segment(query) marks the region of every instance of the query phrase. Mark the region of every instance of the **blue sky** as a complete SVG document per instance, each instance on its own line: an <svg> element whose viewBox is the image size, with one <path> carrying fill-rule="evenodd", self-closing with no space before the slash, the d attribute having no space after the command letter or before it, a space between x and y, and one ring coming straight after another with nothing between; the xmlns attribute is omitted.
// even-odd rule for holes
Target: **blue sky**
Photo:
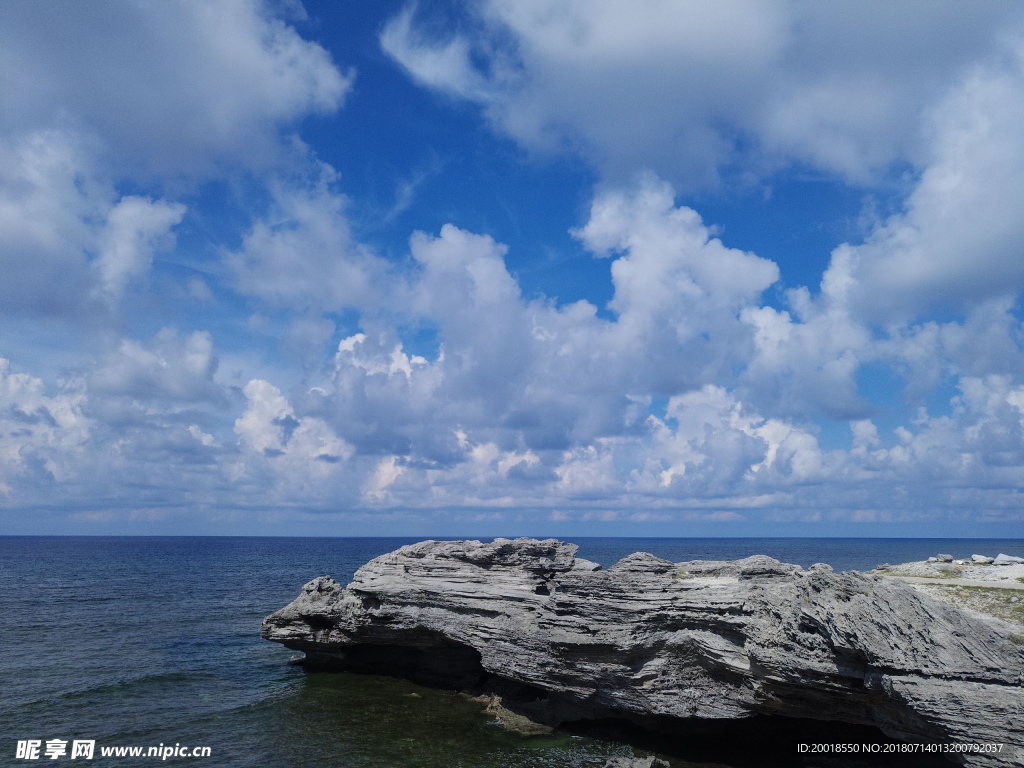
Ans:
<svg viewBox="0 0 1024 768"><path fill-rule="evenodd" d="M1024 355L1020 305L1024 269L1024 8L1018 3L637 2L521 0L440 3L223 1L2 4L0 18L0 533L406 535L1020 536L1024 528Z"/></svg>

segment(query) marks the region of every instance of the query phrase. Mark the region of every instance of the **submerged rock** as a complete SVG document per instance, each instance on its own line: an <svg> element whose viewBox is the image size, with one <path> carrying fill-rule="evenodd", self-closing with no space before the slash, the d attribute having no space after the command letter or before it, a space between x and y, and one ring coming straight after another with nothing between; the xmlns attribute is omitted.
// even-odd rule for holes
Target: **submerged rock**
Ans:
<svg viewBox="0 0 1024 768"><path fill-rule="evenodd" d="M1004 743L1001 754L965 754L968 765L1019 766L1024 758L1024 651L994 625L924 596L899 581L854 572L837 574L822 564L806 570L761 555L731 562L701 561L674 563L639 552L605 571L575 557L576 547L553 540L499 539L494 542L422 542L376 558L358 570L348 589L326 576L307 583L297 600L264 620L261 636L307 654L306 665L404 676L428 683L499 694L502 705L544 725L615 717L659 731L759 718L792 718L876 727L893 739L924 743Z"/></svg>
<svg viewBox="0 0 1024 768"><path fill-rule="evenodd" d="M630 758L624 757L610 758L605 764L604 768L671 768L668 763L653 756L649 756L644 758Z"/></svg>

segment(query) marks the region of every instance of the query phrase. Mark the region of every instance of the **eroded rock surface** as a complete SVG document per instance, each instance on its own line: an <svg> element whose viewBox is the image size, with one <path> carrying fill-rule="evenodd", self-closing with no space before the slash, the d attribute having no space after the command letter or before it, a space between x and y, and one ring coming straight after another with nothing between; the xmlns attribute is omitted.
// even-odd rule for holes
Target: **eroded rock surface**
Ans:
<svg viewBox="0 0 1024 768"><path fill-rule="evenodd" d="M638 758L627 758L620 757L616 758L610 758L606 763L604 768L670 768L669 764L664 761L654 757Z"/></svg>
<svg viewBox="0 0 1024 768"><path fill-rule="evenodd" d="M1011 766L1024 764L1024 650L999 630L893 580L854 572L839 574L820 564L805 570L761 555L731 562L703 561L672 563L642 552L630 556L606 570L575 556L577 547L554 540L498 539L494 543L425 541L376 558L359 569L347 589L325 575L308 583L294 602L264 620L261 636L307 654L307 664L415 676L426 681L470 689L484 684L514 701L518 712L544 724L615 716L655 730L679 723L775 716L876 726L889 736L914 743L1005 743L1002 753L965 756L967 765Z"/></svg>

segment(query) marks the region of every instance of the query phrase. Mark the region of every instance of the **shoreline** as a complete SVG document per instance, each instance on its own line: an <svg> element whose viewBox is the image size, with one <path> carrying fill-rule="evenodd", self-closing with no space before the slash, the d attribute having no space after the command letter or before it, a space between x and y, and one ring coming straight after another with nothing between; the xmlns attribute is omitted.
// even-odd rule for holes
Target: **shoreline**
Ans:
<svg viewBox="0 0 1024 768"><path fill-rule="evenodd" d="M974 587L1024 591L1024 583L1006 583L987 580L965 579L947 579L928 577L893 575L884 575L885 578L892 578L911 583Z"/></svg>
<svg viewBox="0 0 1024 768"><path fill-rule="evenodd" d="M995 557L976 554L968 557L954 559L951 555L935 555L926 560L879 566L870 573L879 577L905 583L920 593L953 607L996 623L1008 637L1018 644L1024 644L1024 563L1022 559L1000 553Z"/></svg>

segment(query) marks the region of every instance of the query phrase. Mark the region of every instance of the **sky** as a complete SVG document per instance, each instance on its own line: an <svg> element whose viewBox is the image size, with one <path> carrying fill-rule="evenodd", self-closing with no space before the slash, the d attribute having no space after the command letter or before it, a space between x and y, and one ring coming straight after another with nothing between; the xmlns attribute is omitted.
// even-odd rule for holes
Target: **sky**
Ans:
<svg viewBox="0 0 1024 768"><path fill-rule="evenodd" d="M492 0L415 3L375 0L61 1L0 4L0 534L82 534L716 536L1024 536L1024 4L1010 0L819 3L815 0Z"/></svg>

